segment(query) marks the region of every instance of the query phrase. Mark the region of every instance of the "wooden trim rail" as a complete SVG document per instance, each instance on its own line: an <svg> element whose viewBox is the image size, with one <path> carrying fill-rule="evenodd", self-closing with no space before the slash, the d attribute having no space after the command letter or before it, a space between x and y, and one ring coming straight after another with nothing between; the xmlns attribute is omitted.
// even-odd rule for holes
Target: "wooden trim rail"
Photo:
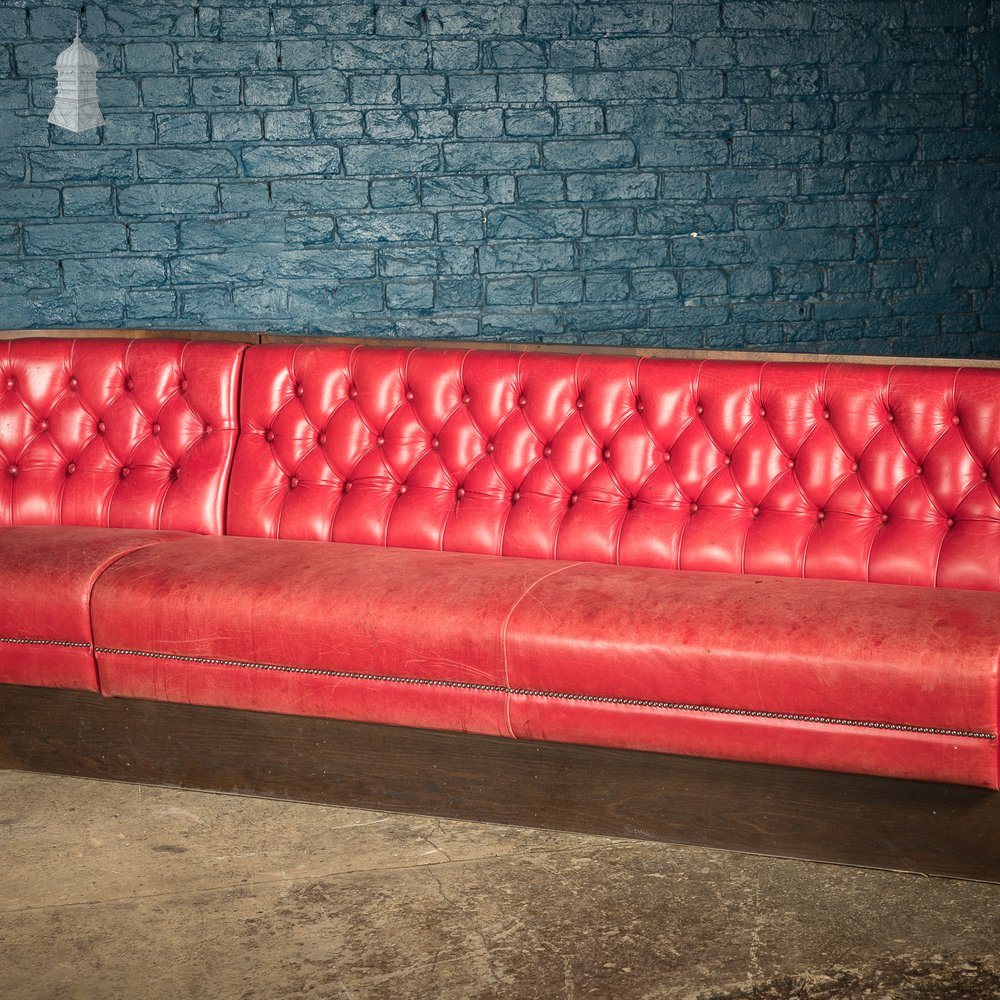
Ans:
<svg viewBox="0 0 1000 1000"><path fill-rule="evenodd" d="M1000 883L1000 793L967 787L573 745L534 742L247 711L103 697L94 693L0 685L0 768L71 775L575 831Z"/></svg>

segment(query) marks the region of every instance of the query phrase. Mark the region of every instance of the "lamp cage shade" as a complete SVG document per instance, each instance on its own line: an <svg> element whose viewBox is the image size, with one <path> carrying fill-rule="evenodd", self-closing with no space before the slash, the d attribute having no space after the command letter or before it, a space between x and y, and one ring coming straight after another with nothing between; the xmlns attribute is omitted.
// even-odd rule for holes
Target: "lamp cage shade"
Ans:
<svg viewBox="0 0 1000 1000"><path fill-rule="evenodd" d="M98 59L94 53L82 43L78 33L72 43L58 55L56 63L57 77L57 90L54 106L48 118L49 122L73 132L81 132L103 125L105 121L98 103L97 80Z"/></svg>

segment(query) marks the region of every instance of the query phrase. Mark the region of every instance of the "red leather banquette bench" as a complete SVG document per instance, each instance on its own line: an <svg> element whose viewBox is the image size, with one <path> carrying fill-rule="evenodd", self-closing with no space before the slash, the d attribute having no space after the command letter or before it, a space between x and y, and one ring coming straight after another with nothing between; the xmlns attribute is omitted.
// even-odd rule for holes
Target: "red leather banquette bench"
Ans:
<svg viewBox="0 0 1000 1000"><path fill-rule="evenodd" d="M65 337L0 341L0 681L4 682L0 764L310 797L302 783L278 789L252 776L311 741L318 786L335 770L341 787L317 797L424 810L424 801L379 789L364 764L396 741L424 772L458 758L458 783L492 782L492 806L451 812L575 826L561 805L544 817L544 798L576 797L583 816L616 795L617 826L598 818L592 829L999 878L996 826L1000 556L1000 371L986 367L662 358L593 353ZM184 762L161 763L199 732L198 768L211 773L212 743L202 735L236 720L250 734L237 751L219 737L219 774L185 779ZM885 832L837 848L846 822L922 828L905 843L865 853ZM762 817L786 812L784 841ZM578 785L559 785L573 752ZM787 832L812 811L797 848ZM497 804L526 796L519 814Z"/></svg>

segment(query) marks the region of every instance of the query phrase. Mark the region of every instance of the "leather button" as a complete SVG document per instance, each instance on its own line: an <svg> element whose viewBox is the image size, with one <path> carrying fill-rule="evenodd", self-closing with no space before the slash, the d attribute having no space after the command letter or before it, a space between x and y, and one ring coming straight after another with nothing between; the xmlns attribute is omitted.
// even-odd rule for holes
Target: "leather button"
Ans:
<svg viewBox="0 0 1000 1000"><path fill-rule="evenodd" d="M696 504L692 502L690 506L690 513L692 514L696 512L697 512L698 508L697 502Z"/></svg>
<svg viewBox="0 0 1000 1000"><path fill-rule="evenodd" d="M43 418L39 423L39 428L43 431L47 431L50 425L48 420Z"/></svg>
<svg viewBox="0 0 1000 1000"><path fill-rule="evenodd" d="M345 481L342 487L342 492L345 494L349 493L352 487L352 483L348 481Z"/></svg>
<svg viewBox="0 0 1000 1000"><path fill-rule="evenodd" d="M570 496L569 501L570 505L574 505L578 503L579 499L579 495L575 493Z"/></svg>
<svg viewBox="0 0 1000 1000"><path fill-rule="evenodd" d="M787 469L792 470L795 468L795 463L794 459L787 459L786 465Z"/></svg>
<svg viewBox="0 0 1000 1000"><path fill-rule="evenodd" d="M275 436L273 430L267 429L264 433L264 437L266 441L270 442L274 440Z"/></svg>
<svg viewBox="0 0 1000 1000"><path fill-rule="evenodd" d="M894 414L892 411L888 411L886 417L887 421L890 422L894 422Z"/></svg>
<svg viewBox="0 0 1000 1000"><path fill-rule="evenodd" d="M465 491L464 487L459 486L456 490L456 497L461 498L465 496Z"/></svg>
<svg viewBox="0 0 1000 1000"><path fill-rule="evenodd" d="M704 412L704 406L700 403L696 405L695 410L698 415L702 415Z"/></svg>
<svg viewBox="0 0 1000 1000"><path fill-rule="evenodd" d="M161 428L158 423L154 422L150 428L151 435L155 436L159 435Z"/></svg>
<svg viewBox="0 0 1000 1000"><path fill-rule="evenodd" d="M859 469L859 462L852 462L850 469L851 469L851 472L857 473Z"/></svg>
<svg viewBox="0 0 1000 1000"><path fill-rule="evenodd" d="M889 521L889 517L888 513L883 512L881 515L881 523L885 524Z"/></svg>
<svg viewBox="0 0 1000 1000"><path fill-rule="evenodd" d="M401 495L405 494L408 490L408 485L404 483L400 484L398 492Z"/></svg>
<svg viewBox="0 0 1000 1000"><path fill-rule="evenodd" d="M821 522L825 520L826 514L822 509L817 512L817 521Z"/></svg>
<svg viewBox="0 0 1000 1000"><path fill-rule="evenodd" d="M985 481L989 479L989 472L987 469L983 469L980 474L980 478Z"/></svg>
<svg viewBox="0 0 1000 1000"><path fill-rule="evenodd" d="M635 405L636 411L640 413L644 412L644 404L641 399L637 399Z"/></svg>
<svg viewBox="0 0 1000 1000"><path fill-rule="evenodd" d="M171 469L170 475L172 480L176 481L179 477L180 473L180 469L176 467Z"/></svg>
<svg viewBox="0 0 1000 1000"><path fill-rule="evenodd" d="M211 425L205 425L203 429L203 435L207 436L212 434L214 429Z"/></svg>
<svg viewBox="0 0 1000 1000"><path fill-rule="evenodd" d="M440 441L438 437L433 437L430 442L431 449L438 449L440 445Z"/></svg>
<svg viewBox="0 0 1000 1000"><path fill-rule="evenodd" d="M78 380L74 377L71 376L68 381L68 385L71 390L75 390L78 386Z"/></svg>
<svg viewBox="0 0 1000 1000"><path fill-rule="evenodd" d="M124 381L124 389L127 391L132 391L134 388L134 382L131 377L127 377Z"/></svg>
<svg viewBox="0 0 1000 1000"><path fill-rule="evenodd" d="M188 382L186 379L182 379L179 384L179 391L182 393L186 392L188 388Z"/></svg>
<svg viewBox="0 0 1000 1000"><path fill-rule="evenodd" d="M125 480L130 474L131 469L127 466L123 466L120 470L120 477Z"/></svg>
<svg viewBox="0 0 1000 1000"><path fill-rule="evenodd" d="M831 415L829 409L824 409L822 416L824 420L831 420Z"/></svg>
<svg viewBox="0 0 1000 1000"><path fill-rule="evenodd" d="M752 516L756 518L760 515L761 512L759 507L755 506L752 509Z"/></svg>
<svg viewBox="0 0 1000 1000"><path fill-rule="evenodd" d="M325 445L327 441L327 434L324 432L320 432L317 438L318 445Z"/></svg>
<svg viewBox="0 0 1000 1000"><path fill-rule="evenodd" d="M948 528L950 528L954 527L955 523L955 519L951 517L950 516L947 520L947 524Z"/></svg>
<svg viewBox="0 0 1000 1000"><path fill-rule="evenodd" d="M17 477L19 470L17 464L10 464L8 471L12 477Z"/></svg>
<svg viewBox="0 0 1000 1000"><path fill-rule="evenodd" d="M97 432L101 434L104 434L106 430L106 426L103 421L99 421L96 428Z"/></svg>
<svg viewBox="0 0 1000 1000"><path fill-rule="evenodd" d="M725 466L730 466L732 460L730 456L726 455L721 462Z"/></svg>
<svg viewBox="0 0 1000 1000"><path fill-rule="evenodd" d="M577 398L576 403L576 408L582 410L584 406L584 401L582 396Z"/></svg>
<svg viewBox="0 0 1000 1000"><path fill-rule="evenodd" d="M465 404L469 404L470 402L471 397L466 392L462 397L462 403Z"/></svg>
<svg viewBox="0 0 1000 1000"><path fill-rule="evenodd" d="M303 387L300 383L296 383L294 390L296 397L301 397L305 391Z"/></svg>
<svg viewBox="0 0 1000 1000"><path fill-rule="evenodd" d="M665 452L664 451L663 460L665 464L669 464L671 461L671 453L669 451Z"/></svg>
<svg viewBox="0 0 1000 1000"><path fill-rule="evenodd" d="M952 416L951 421L952 425L956 426L960 425L961 421L960 417L956 414Z"/></svg>
<svg viewBox="0 0 1000 1000"><path fill-rule="evenodd" d="M767 412L765 407L761 406L758 412L760 417L765 417Z"/></svg>
<svg viewBox="0 0 1000 1000"><path fill-rule="evenodd" d="M527 400L525 396L521 395L518 400L518 406L523 408L527 405Z"/></svg>
<svg viewBox="0 0 1000 1000"><path fill-rule="evenodd" d="M520 499L520 495L519 491L515 490L511 495L511 502L516 503Z"/></svg>
<svg viewBox="0 0 1000 1000"><path fill-rule="evenodd" d="M552 455L552 449L551 445L546 445L543 450L543 456L548 457Z"/></svg>
<svg viewBox="0 0 1000 1000"><path fill-rule="evenodd" d="M376 440L376 444L381 447L385 444L385 437L380 435Z"/></svg>
<svg viewBox="0 0 1000 1000"><path fill-rule="evenodd" d="M494 444L491 440L485 443L485 451L488 453L492 453L494 450Z"/></svg>
<svg viewBox="0 0 1000 1000"><path fill-rule="evenodd" d="M350 386L348 392L349 398L353 399L357 397L358 393L356 386Z"/></svg>
<svg viewBox="0 0 1000 1000"><path fill-rule="evenodd" d="M66 468L66 474L71 475L75 473L76 467L75 463L69 463Z"/></svg>
<svg viewBox="0 0 1000 1000"><path fill-rule="evenodd" d="M289 478L289 489L296 489L299 485L299 481L297 477L293 476Z"/></svg>
<svg viewBox="0 0 1000 1000"><path fill-rule="evenodd" d="M914 470L914 474L917 476L921 476L923 473L923 469L921 465L917 465Z"/></svg>
<svg viewBox="0 0 1000 1000"><path fill-rule="evenodd" d="M633 497L628 500L628 510L635 510L637 506L638 502L636 498Z"/></svg>
<svg viewBox="0 0 1000 1000"><path fill-rule="evenodd" d="M9 389L13 389L15 386L15 381L12 377L6 378L6 387Z"/></svg>
<svg viewBox="0 0 1000 1000"><path fill-rule="evenodd" d="M602 459L606 462L610 460L611 456L611 452L609 448L605 448L602 452Z"/></svg>
<svg viewBox="0 0 1000 1000"><path fill-rule="evenodd" d="M411 389L407 389L405 396L408 401L412 401L414 398L414 394Z"/></svg>

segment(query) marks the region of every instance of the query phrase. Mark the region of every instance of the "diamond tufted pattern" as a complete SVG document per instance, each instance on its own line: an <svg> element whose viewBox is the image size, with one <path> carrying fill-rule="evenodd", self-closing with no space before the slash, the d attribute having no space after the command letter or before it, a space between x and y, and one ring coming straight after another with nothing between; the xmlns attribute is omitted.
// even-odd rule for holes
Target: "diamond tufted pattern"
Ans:
<svg viewBox="0 0 1000 1000"><path fill-rule="evenodd" d="M1000 371L975 369L646 359L610 356L301 345L249 348L246 358L241 435L234 464L228 527L230 533L683 569L991 590L1000 589Z"/></svg>
<svg viewBox="0 0 1000 1000"><path fill-rule="evenodd" d="M224 496L237 428L237 395L241 344L71 339L24 339L0 344L0 525L70 524L83 526L174 529L220 534L224 523Z"/></svg>

